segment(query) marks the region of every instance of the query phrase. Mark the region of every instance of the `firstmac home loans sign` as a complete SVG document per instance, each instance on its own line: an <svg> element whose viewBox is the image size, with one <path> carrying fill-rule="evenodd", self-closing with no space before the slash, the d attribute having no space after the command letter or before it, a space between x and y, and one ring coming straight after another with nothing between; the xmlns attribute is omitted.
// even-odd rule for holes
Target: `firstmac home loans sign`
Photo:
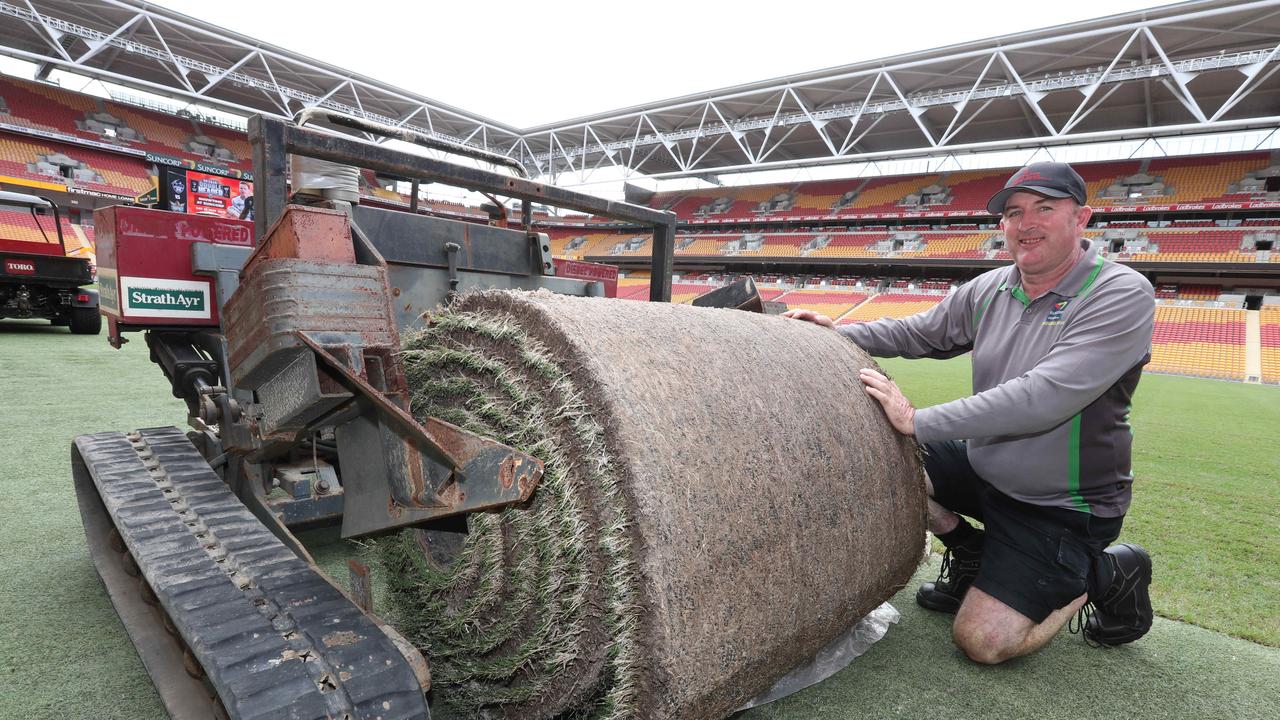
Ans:
<svg viewBox="0 0 1280 720"><path fill-rule="evenodd" d="M168 318L210 319L209 285L205 282L134 277L120 277L120 293L125 315Z"/></svg>

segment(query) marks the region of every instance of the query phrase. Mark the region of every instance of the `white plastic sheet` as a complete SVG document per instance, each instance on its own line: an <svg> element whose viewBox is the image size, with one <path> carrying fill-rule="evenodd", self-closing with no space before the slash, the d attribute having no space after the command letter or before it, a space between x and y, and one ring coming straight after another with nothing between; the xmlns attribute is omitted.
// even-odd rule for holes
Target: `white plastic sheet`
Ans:
<svg viewBox="0 0 1280 720"><path fill-rule="evenodd" d="M817 653L810 663L796 668L780 679L769 689L745 704L739 711L756 707L797 692L826 679L848 666L854 659L863 654L875 643L886 635L891 624L896 624L902 616L890 603L885 602L859 621L845 634L837 638Z"/></svg>

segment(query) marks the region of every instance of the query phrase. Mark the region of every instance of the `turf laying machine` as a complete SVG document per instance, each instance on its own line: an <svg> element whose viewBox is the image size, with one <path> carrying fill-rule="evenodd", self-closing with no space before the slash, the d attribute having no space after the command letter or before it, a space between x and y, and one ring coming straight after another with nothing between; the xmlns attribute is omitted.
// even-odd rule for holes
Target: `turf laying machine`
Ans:
<svg viewBox="0 0 1280 720"><path fill-rule="evenodd" d="M551 258L547 237L530 231L533 202L602 215L653 228L652 300L669 300L675 216L647 208L595 198L511 175L423 157L311 127L256 116L249 123L257 188L254 223L130 208L105 208L97 218L102 304L113 346L142 332L152 358L188 409L191 429L161 428L80 436L71 448L75 486L92 557L106 589L172 718L426 718L430 672L419 652L373 614L364 574L355 563L349 592L319 570L294 530L340 523L343 538L367 537L411 526L429 528L440 548L458 542L465 514L526 501L538 485L544 467L538 459L433 418L421 423L409 414L405 380L396 356L401 334L423 325L423 314L462 291L485 288L543 289L570 295L602 295L604 285L588 271L571 278ZM285 170L292 157L363 168L414 182L436 182L523 200L521 227L467 223L355 204L352 186L313 193L307 205L286 191ZM327 114L319 120L440 148L439 141ZM512 165L506 158L484 155L481 159ZM294 165L295 191L303 174Z"/></svg>

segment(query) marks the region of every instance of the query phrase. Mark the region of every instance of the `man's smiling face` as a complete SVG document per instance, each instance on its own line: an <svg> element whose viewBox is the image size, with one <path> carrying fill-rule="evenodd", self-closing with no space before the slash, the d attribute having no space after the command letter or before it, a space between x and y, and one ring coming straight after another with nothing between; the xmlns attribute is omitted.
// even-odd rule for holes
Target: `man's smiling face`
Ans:
<svg viewBox="0 0 1280 720"><path fill-rule="evenodd" d="M1032 276L1042 276L1060 269L1073 257L1092 212L1091 208L1079 205L1071 198L1054 199L1029 192L1016 192L1006 202L1001 224L1009 251L1022 274Z"/></svg>

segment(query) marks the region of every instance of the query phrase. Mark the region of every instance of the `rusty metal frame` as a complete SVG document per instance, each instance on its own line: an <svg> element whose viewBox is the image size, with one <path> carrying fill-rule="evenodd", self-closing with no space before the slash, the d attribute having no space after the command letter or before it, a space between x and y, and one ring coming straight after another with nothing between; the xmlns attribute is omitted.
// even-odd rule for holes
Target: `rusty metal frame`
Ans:
<svg viewBox="0 0 1280 720"><path fill-rule="evenodd" d="M651 271L650 300L669 302L676 222L675 214L623 202L609 200L508 175L402 152L384 146L293 125L258 114L249 120L249 138L253 151L256 185L255 233L260 240L283 212L288 199L285 172L288 154L295 154L363 168L422 182L437 182L470 190L568 209L641 225L652 229L653 246Z"/></svg>

